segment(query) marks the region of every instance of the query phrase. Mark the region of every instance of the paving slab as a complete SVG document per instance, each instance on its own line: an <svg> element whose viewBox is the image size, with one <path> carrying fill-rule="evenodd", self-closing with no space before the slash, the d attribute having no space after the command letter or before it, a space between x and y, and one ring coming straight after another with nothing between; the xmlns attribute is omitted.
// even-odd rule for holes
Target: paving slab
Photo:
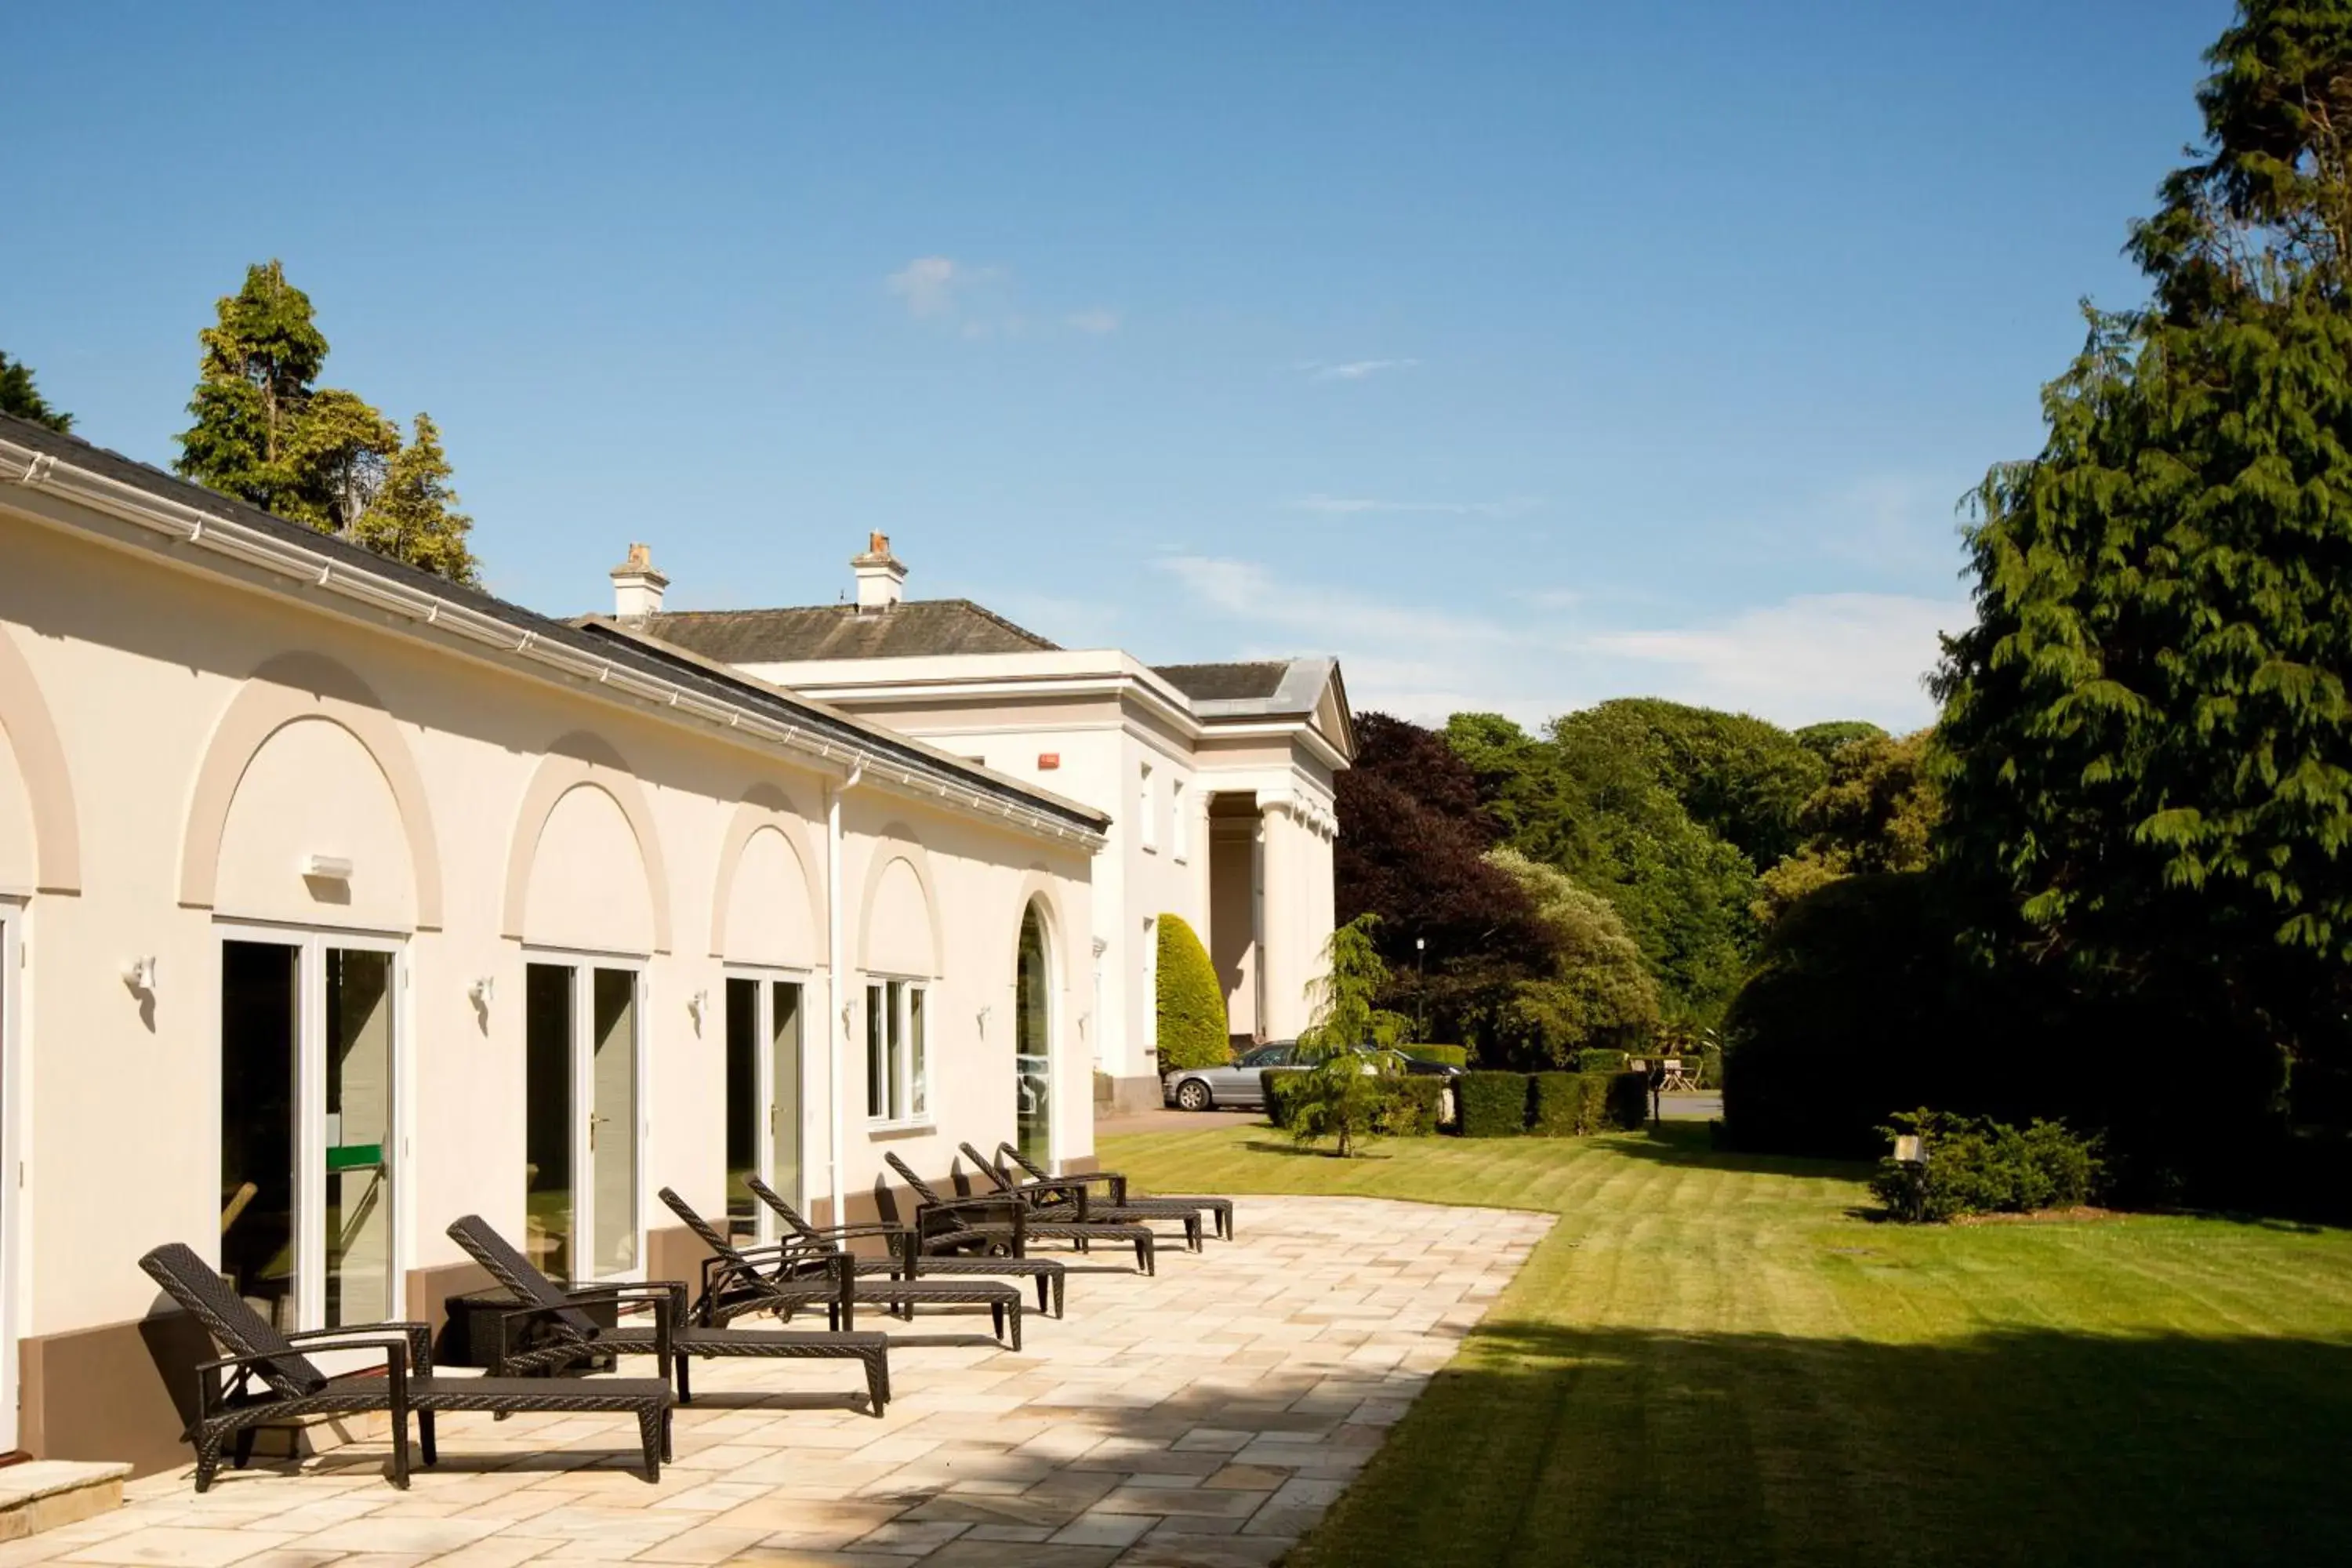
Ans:
<svg viewBox="0 0 2352 1568"><path fill-rule="evenodd" d="M1236 1201L1239 1240L1164 1256L1156 1279L1070 1256L1069 1318L1030 1317L1022 1354L974 1339L955 1318L859 1319L892 1337L893 1405L879 1420L866 1412L844 1363L751 1359L698 1363L696 1405L677 1411L674 1459L656 1486L641 1479L633 1420L588 1415L440 1417L441 1464L402 1494L383 1479L389 1454L379 1437L310 1458L229 1472L199 1499L184 1469L128 1482L121 1510L0 1548L0 1568L32 1563L180 1563L224 1568L505 1568L562 1563L830 1564L841 1568L1263 1568L1315 1526L1543 1237L1551 1215L1351 1198L1244 1197Z"/></svg>

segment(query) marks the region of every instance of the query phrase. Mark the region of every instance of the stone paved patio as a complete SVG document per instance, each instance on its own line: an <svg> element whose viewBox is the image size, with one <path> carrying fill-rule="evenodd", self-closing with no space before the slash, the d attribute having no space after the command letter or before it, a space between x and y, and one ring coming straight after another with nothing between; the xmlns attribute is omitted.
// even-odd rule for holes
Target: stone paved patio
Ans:
<svg viewBox="0 0 2352 1568"><path fill-rule="evenodd" d="M306 1465L231 1472L200 1500L183 1471L133 1481L121 1511L0 1548L0 1568L28 1563L232 1564L288 1568L593 1562L1086 1568L1268 1564L1320 1517L1551 1224L1549 1216L1361 1199L1255 1197L1237 1202L1238 1242L1163 1252L1160 1277L1073 1271L1066 1322L1033 1316L1023 1355L1002 1352L961 1318L926 1313L911 1325L876 1318L893 1336L894 1404L881 1421L856 1407L849 1364L748 1361L697 1363L695 1405L677 1412L676 1458L656 1488L636 1474L634 1428L602 1416L443 1417L440 1464L402 1495L383 1481L384 1444L357 1443Z"/></svg>

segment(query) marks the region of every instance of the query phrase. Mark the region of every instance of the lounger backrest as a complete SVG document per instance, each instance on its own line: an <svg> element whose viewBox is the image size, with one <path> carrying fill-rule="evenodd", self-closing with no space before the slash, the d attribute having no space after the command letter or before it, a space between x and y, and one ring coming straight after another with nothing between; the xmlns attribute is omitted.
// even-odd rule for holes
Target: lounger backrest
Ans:
<svg viewBox="0 0 2352 1568"><path fill-rule="evenodd" d="M1013 1144L1008 1142L998 1145L998 1165L1001 1170L1004 1159L1009 1157L1013 1162L1016 1163L1034 1179L1043 1181L1050 1179L1050 1174L1045 1169L1025 1155Z"/></svg>
<svg viewBox="0 0 2352 1568"><path fill-rule="evenodd" d="M821 1244L829 1244L830 1239L815 1228L792 1205L784 1200L757 1174L746 1178L749 1190L780 1217L802 1238Z"/></svg>
<svg viewBox="0 0 2352 1568"><path fill-rule="evenodd" d="M982 1172L999 1193L1014 1194L1018 1190L1005 1173L981 1154L967 1142L959 1144L960 1152Z"/></svg>
<svg viewBox="0 0 2352 1568"><path fill-rule="evenodd" d="M724 1237L670 1188L662 1187L656 1194L698 1237L712 1253L745 1273L756 1273L747 1258Z"/></svg>
<svg viewBox="0 0 2352 1568"><path fill-rule="evenodd" d="M593 1337L598 1329L593 1320L572 1304L568 1294L478 1215L467 1215L452 1223L446 1232L520 1303L547 1307L564 1327L585 1337Z"/></svg>
<svg viewBox="0 0 2352 1568"><path fill-rule="evenodd" d="M228 1282L185 1244L169 1243L152 1249L142 1258L139 1265L182 1307L196 1317L226 1351L234 1355L261 1357L257 1369L272 1388L291 1398L314 1394L327 1384L329 1378L234 1290Z"/></svg>
<svg viewBox="0 0 2352 1568"><path fill-rule="evenodd" d="M921 1202L928 1204L940 1204L945 1201L939 1192L922 1179L894 1152L885 1154L886 1163L905 1180Z"/></svg>

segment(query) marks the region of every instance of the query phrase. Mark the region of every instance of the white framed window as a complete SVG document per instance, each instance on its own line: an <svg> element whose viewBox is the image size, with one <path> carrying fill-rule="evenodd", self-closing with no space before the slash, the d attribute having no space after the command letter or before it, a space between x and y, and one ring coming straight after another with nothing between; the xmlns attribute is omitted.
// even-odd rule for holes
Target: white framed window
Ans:
<svg viewBox="0 0 2352 1568"><path fill-rule="evenodd" d="M1149 763L1140 764L1137 803L1139 843L1144 851L1156 853L1158 845L1156 801L1153 784L1153 769Z"/></svg>
<svg viewBox="0 0 2352 1568"><path fill-rule="evenodd" d="M1189 858L1190 845L1186 808L1186 791L1184 783L1180 779L1171 779L1170 784L1171 822L1169 837L1171 855L1176 861L1184 862Z"/></svg>
<svg viewBox="0 0 2352 1568"><path fill-rule="evenodd" d="M928 1123L927 985L918 980L869 978L866 987L866 1114L869 1124L884 1126Z"/></svg>

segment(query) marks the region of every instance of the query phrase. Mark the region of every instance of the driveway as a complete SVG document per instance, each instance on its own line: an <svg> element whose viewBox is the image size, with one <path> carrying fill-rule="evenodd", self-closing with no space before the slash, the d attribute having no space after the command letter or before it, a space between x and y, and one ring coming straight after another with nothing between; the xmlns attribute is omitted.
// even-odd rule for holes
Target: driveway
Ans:
<svg viewBox="0 0 2352 1568"><path fill-rule="evenodd" d="M869 1321L892 1335L894 1400L884 1420L856 1408L846 1363L708 1360L695 1366L696 1404L677 1412L676 1459L655 1487L635 1474L634 1424L600 1415L442 1416L439 1465L402 1495L383 1481L384 1444L356 1443L305 1465L230 1471L199 1499L183 1471L135 1480L120 1511L0 1548L0 1566L47 1562L373 1568L429 1563L500 1568L526 1563L795 1563L893 1568L1004 1564L1033 1568L1249 1568L1270 1563L1322 1514L1491 1304L1553 1221L1546 1215L1334 1197L1244 1197L1236 1202L1236 1241L1162 1252L1156 1279L1072 1257L1068 1321L1030 1320L1024 1354L1005 1352L952 1315Z"/></svg>

